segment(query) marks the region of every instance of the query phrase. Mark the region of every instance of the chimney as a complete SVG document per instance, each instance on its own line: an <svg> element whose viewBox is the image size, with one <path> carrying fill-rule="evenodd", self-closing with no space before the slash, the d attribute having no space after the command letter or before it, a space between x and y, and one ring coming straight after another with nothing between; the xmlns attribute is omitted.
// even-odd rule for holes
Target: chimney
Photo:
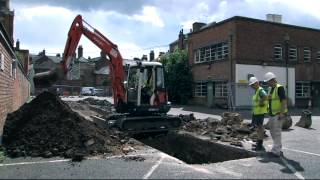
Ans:
<svg viewBox="0 0 320 180"><path fill-rule="evenodd" d="M43 49L42 54L43 55L45 55L45 49Z"/></svg>
<svg viewBox="0 0 320 180"><path fill-rule="evenodd" d="M165 53L166 52L159 52L159 57L162 57Z"/></svg>
<svg viewBox="0 0 320 180"><path fill-rule="evenodd" d="M185 49L184 48L184 37L185 37L183 33L183 29L181 29L179 33L178 45L178 49L181 50Z"/></svg>
<svg viewBox="0 0 320 180"><path fill-rule="evenodd" d="M266 17L267 21L271 22L282 23L282 15L276 14L267 14Z"/></svg>
<svg viewBox="0 0 320 180"><path fill-rule="evenodd" d="M27 75L29 72L28 73L29 69L29 63L31 60L30 56L29 55L29 51L28 53L24 60L24 70Z"/></svg>
<svg viewBox="0 0 320 180"><path fill-rule="evenodd" d="M142 60L148 61L146 60L148 60L147 55L143 55L141 59Z"/></svg>
<svg viewBox="0 0 320 180"><path fill-rule="evenodd" d="M10 39L11 43L14 43L13 36L14 17L14 11L10 11L9 2L9 0L0 0L0 21L3 25L6 31L6 32Z"/></svg>
<svg viewBox="0 0 320 180"><path fill-rule="evenodd" d="M79 45L78 50L78 58L84 57L83 56L83 50L82 45Z"/></svg>
<svg viewBox="0 0 320 180"><path fill-rule="evenodd" d="M19 50L20 50L20 43L19 39L17 39L16 44L16 48L14 49Z"/></svg>
<svg viewBox="0 0 320 180"><path fill-rule="evenodd" d="M153 50L151 50L149 55L150 61L154 61L154 57L155 55Z"/></svg>
<svg viewBox="0 0 320 180"><path fill-rule="evenodd" d="M206 23L198 22L194 22L193 25L193 32L199 31L202 27L206 25Z"/></svg>

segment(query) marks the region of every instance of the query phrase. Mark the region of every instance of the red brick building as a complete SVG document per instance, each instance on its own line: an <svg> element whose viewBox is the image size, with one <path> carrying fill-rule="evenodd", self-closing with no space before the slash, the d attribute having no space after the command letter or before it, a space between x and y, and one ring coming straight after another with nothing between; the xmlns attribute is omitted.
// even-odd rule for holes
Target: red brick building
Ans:
<svg viewBox="0 0 320 180"><path fill-rule="evenodd" d="M25 103L28 98L30 94L30 85L29 80L23 66L17 58L16 56L11 42L9 36L6 35L4 28L0 22L0 25L0 68L0 136L1 136L4 124L7 114L16 110L23 104Z"/></svg>
<svg viewBox="0 0 320 180"><path fill-rule="evenodd" d="M281 23L281 21L276 22L236 16L220 22L215 22L205 25L196 26L191 33L187 34L189 61L192 70L194 81L194 97L190 103L211 106L225 106L229 105L238 106L250 106L252 91L247 84L249 78L254 75L262 80L265 72L272 71L276 74L280 83L288 87L287 89L289 97L290 105L306 107L311 99L313 106L320 107L320 71L316 70L320 68L320 30Z"/></svg>

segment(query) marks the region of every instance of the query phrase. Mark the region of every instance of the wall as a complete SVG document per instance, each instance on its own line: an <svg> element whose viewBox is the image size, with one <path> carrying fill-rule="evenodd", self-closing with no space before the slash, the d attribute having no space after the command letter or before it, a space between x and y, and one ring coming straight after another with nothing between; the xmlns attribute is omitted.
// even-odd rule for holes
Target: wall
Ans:
<svg viewBox="0 0 320 180"><path fill-rule="evenodd" d="M0 52L4 54L4 70L0 70L0 136L2 133L2 131L4 123L7 113L12 112L13 110L13 98L12 94L13 90L13 84L14 80L12 76L10 76L10 69L12 61L11 57L7 52L1 42L0 44Z"/></svg>
<svg viewBox="0 0 320 180"><path fill-rule="evenodd" d="M236 84L237 82L236 91L236 106L250 106L251 104L251 98L253 94L253 90L249 87L247 83L248 81L248 73L252 74L256 77L257 77L259 81L263 81L264 77L264 74L268 72L273 72L277 77L277 82L285 86L286 84L286 68L284 67L267 66L251 65L236 64ZM289 92L288 96L290 99L292 104L290 105L295 105L295 68L288 68L288 88Z"/></svg>
<svg viewBox="0 0 320 180"><path fill-rule="evenodd" d="M193 33L188 36L188 44L189 64L190 64L194 82L202 81L206 82L211 81L209 82L219 81L223 80L228 82L233 77L232 72L234 66L230 64L230 59L233 55L235 46L233 45L233 41L229 38L234 34L235 26L234 22L227 22L223 24L217 25L214 28L210 28ZM206 46L218 43L223 42L229 42L229 56L224 59L218 61L214 61L198 63L194 63L194 50ZM208 96L206 97L194 97L188 102L192 104L203 105L208 105ZM226 104L228 98L214 98L213 104ZM212 93L210 90L208 93Z"/></svg>
<svg viewBox="0 0 320 180"><path fill-rule="evenodd" d="M25 103L28 98L30 94L30 84L28 80L25 76L22 70L21 66L17 66L16 71L16 75L15 77L13 72L11 75L11 70L12 58L8 53L2 44L0 42L0 52L4 54L5 60L5 66L4 71L0 70L0 138L3 132L3 128L7 114L12 112L18 109L21 105Z"/></svg>

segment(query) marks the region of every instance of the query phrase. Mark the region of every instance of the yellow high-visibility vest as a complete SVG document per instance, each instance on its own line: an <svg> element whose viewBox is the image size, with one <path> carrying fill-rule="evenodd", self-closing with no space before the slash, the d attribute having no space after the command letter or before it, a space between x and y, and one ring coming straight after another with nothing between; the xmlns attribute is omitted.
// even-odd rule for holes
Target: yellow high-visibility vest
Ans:
<svg viewBox="0 0 320 180"><path fill-rule="evenodd" d="M260 115L265 114L267 113L268 105L268 101L267 99L263 101L263 106L259 106L261 105L259 103L261 98L260 95L260 91L264 89L261 87L259 87L256 91L253 97L252 97L253 113L255 115Z"/></svg>
<svg viewBox="0 0 320 180"><path fill-rule="evenodd" d="M279 87L283 87L282 85L278 84L277 84L273 91L272 95L271 96L271 114L274 115L275 115L281 112L281 103L280 98L278 94L278 89ZM288 109L286 108L284 113L288 112ZM271 92L271 87L270 90ZM270 95L270 92L269 93Z"/></svg>

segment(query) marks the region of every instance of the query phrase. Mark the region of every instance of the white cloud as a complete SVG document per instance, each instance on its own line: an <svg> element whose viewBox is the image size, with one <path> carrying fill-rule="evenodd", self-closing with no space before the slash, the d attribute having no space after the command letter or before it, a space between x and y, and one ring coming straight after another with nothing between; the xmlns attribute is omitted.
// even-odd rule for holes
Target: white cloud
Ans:
<svg viewBox="0 0 320 180"><path fill-rule="evenodd" d="M215 21L220 21L225 19L228 11L228 2L226 1L221 1L218 6L217 11L212 15L210 15L208 20L210 21L208 22Z"/></svg>
<svg viewBox="0 0 320 180"><path fill-rule="evenodd" d="M192 20L188 20L186 21L185 21L181 23L180 23L183 27L181 28L186 29L192 29L192 24L196 21Z"/></svg>
<svg viewBox="0 0 320 180"><path fill-rule="evenodd" d="M163 3L163 0L155 0L147 6L143 6L142 10L132 11L133 15L131 16L124 12L111 9L100 9L93 11L83 11L66 7L59 7L52 5L40 5L25 6L17 0L11 6L15 11L15 27L14 31L15 35L15 39L19 38L21 43L21 48L27 48L32 52L38 52L45 48L48 53L62 53L67 38L67 34L74 17L78 14L82 14L85 20L118 46L124 58L140 57L144 54L148 54L151 49L155 50L155 54L160 51L166 51L168 47L157 48L153 46L168 44L175 40L181 27L187 32L195 21L209 23L213 21L220 21L230 17L238 15L261 19L265 19L265 14L271 13L282 14L284 23L317 28L320 28L320 12L317 7L320 7L320 1L316 0L213 0L173 0ZM89 56L94 57L100 55L100 49L96 47L93 43L86 38L82 38L79 44L83 45L85 57ZM130 5L119 3L122 9Z"/></svg>
<svg viewBox="0 0 320 180"><path fill-rule="evenodd" d="M163 21L158 14L156 8L151 6L144 6L143 9L142 14L138 15L138 14L133 15L133 19L143 22L147 23L151 23L153 25L158 27L163 28L165 25Z"/></svg>
<svg viewBox="0 0 320 180"><path fill-rule="evenodd" d="M320 5L320 1L318 0L281 0L269 0L269 3L273 3L275 5L277 4L281 4L286 5L289 9L289 7L296 10L298 12L302 12L306 14L310 15L318 19L320 19L320 13L319 9Z"/></svg>
<svg viewBox="0 0 320 180"><path fill-rule="evenodd" d="M58 20L60 18L73 17L75 13L67 9L59 7L43 6L34 6L36 7L24 8L19 10L16 14L16 18L18 18L18 20L26 20L31 21L35 18L40 17L42 18L47 17L51 17L55 16Z"/></svg>

